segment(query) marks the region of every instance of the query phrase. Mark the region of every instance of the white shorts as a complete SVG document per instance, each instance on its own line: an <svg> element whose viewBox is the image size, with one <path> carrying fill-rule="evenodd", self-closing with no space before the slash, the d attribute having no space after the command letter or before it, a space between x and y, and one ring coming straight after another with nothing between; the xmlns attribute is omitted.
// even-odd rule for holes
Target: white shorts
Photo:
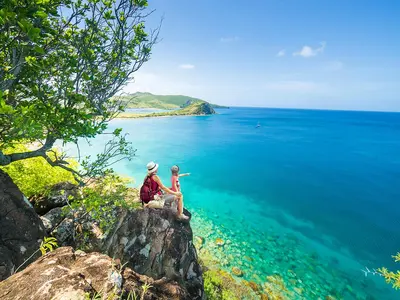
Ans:
<svg viewBox="0 0 400 300"><path fill-rule="evenodd" d="M169 194L165 194L163 195L156 195L154 196L154 200L152 200L143 206L153 208L163 208L165 204L165 202L169 202L174 200L175 199L175 195Z"/></svg>

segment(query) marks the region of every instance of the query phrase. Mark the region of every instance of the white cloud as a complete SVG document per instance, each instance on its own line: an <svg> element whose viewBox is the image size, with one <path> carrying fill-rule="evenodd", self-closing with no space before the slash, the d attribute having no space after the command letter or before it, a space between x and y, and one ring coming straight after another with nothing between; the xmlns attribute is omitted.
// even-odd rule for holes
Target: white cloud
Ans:
<svg viewBox="0 0 400 300"><path fill-rule="evenodd" d="M179 68L184 69L193 69L196 67L194 65L190 64L181 64L179 67Z"/></svg>
<svg viewBox="0 0 400 300"><path fill-rule="evenodd" d="M224 43L237 42L239 39L239 37L235 36L233 37L222 37L220 40L220 42Z"/></svg>
<svg viewBox="0 0 400 300"><path fill-rule="evenodd" d="M317 91L320 87L319 85L313 82L307 81L277 81L273 82L270 82L264 85L264 88L268 90L274 91L278 91L285 92L283 91L296 92L310 92Z"/></svg>
<svg viewBox="0 0 400 300"><path fill-rule="evenodd" d="M301 56L305 58L307 58L315 56L323 52L326 46L326 42L321 42L320 45L322 45L318 48L313 49L312 47L305 45L307 46L303 46L303 47L300 51L296 52L293 53L294 56Z"/></svg>
<svg viewBox="0 0 400 300"><path fill-rule="evenodd" d="M276 56L279 57L281 57L285 56L285 49L283 49L279 51Z"/></svg>
<svg viewBox="0 0 400 300"><path fill-rule="evenodd" d="M173 75L175 74L168 73L168 75L158 74L146 72L138 71L135 75L134 80L127 84L124 88L122 92L124 93L147 92L155 94L167 95L176 94L180 94L192 96L200 96L199 93L204 89L197 85L195 85L189 82L185 82L179 77Z"/></svg>
<svg viewBox="0 0 400 300"><path fill-rule="evenodd" d="M344 66L343 62L339 61L330 61L332 62L328 62L325 67L325 70L330 71L338 71L343 69L344 67Z"/></svg>

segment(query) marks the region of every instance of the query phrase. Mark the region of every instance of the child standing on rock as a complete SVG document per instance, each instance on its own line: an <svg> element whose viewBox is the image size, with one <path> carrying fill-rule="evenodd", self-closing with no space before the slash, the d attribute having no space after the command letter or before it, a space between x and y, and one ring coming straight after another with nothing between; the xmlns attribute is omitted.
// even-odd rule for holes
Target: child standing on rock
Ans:
<svg viewBox="0 0 400 300"><path fill-rule="evenodd" d="M179 167L176 165L174 165L171 169L172 174L171 179L171 183L172 185L171 190L175 192L181 192L180 184L179 179L181 177L188 176L191 174L189 173L179 174ZM181 201L178 201L178 214L183 217L180 218L184 219L187 219L188 217L184 215L183 214L183 196L182 194L179 196Z"/></svg>

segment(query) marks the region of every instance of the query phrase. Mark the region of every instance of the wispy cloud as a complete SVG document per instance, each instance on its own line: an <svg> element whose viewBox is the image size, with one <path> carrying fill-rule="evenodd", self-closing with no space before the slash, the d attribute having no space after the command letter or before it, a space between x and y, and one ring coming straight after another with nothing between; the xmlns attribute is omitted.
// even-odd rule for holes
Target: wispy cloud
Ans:
<svg viewBox="0 0 400 300"><path fill-rule="evenodd" d="M164 95L177 94L189 95L191 96L200 97L200 93L205 90L204 87L202 87L189 81L182 81L179 76L175 76L174 72L170 71L169 70L168 74L152 73L138 71L135 75L135 79L126 85L123 90L124 93L147 92Z"/></svg>
<svg viewBox="0 0 400 300"><path fill-rule="evenodd" d="M179 65L179 68L184 69L194 69L195 67L194 65L190 64L183 64Z"/></svg>
<svg viewBox="0 0 400 300"><path fill-rule="evenodd" d="M320 44L321 46L313 49L312 47L305 45L300 51L296 52L293 53L294 56L301 56L305 58L309 58L315 56L316 56L321 53L325 51L324 50L326 46L326 42L321 42Z"/></svg>
<svg viewBox="0 0 400 300"><path fill-rule="evenodd" d="M224 43L228 43L235 42L239 41L239 37L237 36L233 36L235 37L224 37L220 38L220 42Z"/></svg>
<svg viewBox="0 0 400 300"><path fill-rule="evenodd" d="M344 67L344 63L340 61L330 61L332 62L328 62L325 66L325 70L330 71L339 71L343 69Z"/></svg>
<svg viewBox="0 0 400 300"><path fill-rule="evenodd" d="M276 56L279 57L281 57L285 56L285 49L283 49L279 51Z"/></svg>
<svg viewBox="0 0 400 300"><path fill-rule="evenodd" d="M264 85L264 88L268 90L278 91L305 92L311 92L315 91L319 89L319 85L314 82L308 81L275 81L273 82L269 82Z"/></svg>

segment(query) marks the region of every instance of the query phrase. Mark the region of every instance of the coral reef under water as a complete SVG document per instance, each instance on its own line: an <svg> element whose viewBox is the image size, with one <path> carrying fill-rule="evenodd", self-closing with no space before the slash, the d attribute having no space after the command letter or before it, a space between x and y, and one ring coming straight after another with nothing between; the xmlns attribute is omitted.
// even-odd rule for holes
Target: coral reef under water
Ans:
<svg viewBox="0 0 400 300"><path fill-rule="evenodd" d="M217 218L213 219L201 211L194 211L191 222L195 237L194 241L202 264L204 268L205 291L214 299L322 299L332 300L337 299L355 299L362 300L381 299L376 296L379 292L371 279L360 275L356 281L344 272L335 266L336 260L327 261L319 256L316 252L306 248L296 236L289 234L279 235L272 230L266 232L245 227L245 224L239 224L238 220L232 220L232 224L223 223Z"/></svg>

